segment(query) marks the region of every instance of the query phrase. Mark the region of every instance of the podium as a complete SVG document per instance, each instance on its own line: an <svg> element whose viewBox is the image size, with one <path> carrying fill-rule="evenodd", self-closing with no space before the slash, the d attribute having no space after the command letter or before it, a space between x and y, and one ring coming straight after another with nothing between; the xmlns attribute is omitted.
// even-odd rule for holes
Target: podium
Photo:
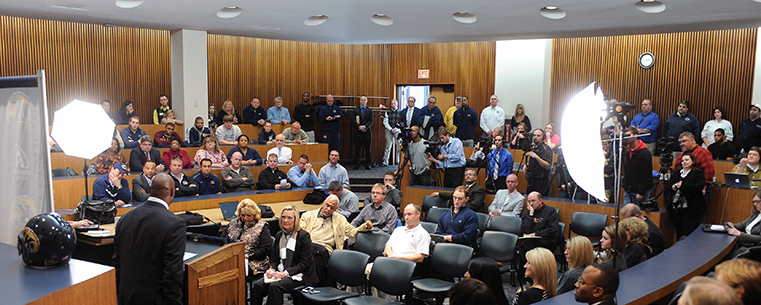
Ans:
<svg viewBox="0 0 761 305"><path fill-rule="evenodd" d="M185 261L186 269L186 289L183 293L186 305L202 304L245 304L245 296L246 292L245 283L245 252L244 242L238 242L224 245L222 246L189 240L186 244L186 252L196 253L196 256Z"/></svg>

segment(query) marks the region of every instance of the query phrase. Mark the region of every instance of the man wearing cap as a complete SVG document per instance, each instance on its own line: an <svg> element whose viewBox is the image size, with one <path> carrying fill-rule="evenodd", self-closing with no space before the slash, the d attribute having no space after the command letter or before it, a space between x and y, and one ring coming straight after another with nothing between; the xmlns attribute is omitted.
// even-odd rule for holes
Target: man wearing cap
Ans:
<svg viewBox="0 0 761 305"><path fill-rule="evenodd" d="M118 162L114 164L109 173L103 175L96 179L93 185L93 194L92 198L95 200L113 200L116 206L120 207L131 202L131 194L127 180L123 178L124 174L127 173L127 168L125 164L121 162Z"/></svg>
<svg viewBox="0 0 761 305"><path fill-rule="evenodd" d="M752 146L761 146L761 120L758 119L761 115L761 104L754 104L749 107L749 118L740 123L735 147L738 151L743 149L746 154Z"/></svg>
<svg viewBox="0 0 761 305"><path fill-rule="evenodd" d="M683 100L679 102L677 111L668 116L665 123L665 136L672 137L677 140L682 132L691 132L694 136L695 139L700 139L700 125L697 118L689 112L689 101Z"/></svg>

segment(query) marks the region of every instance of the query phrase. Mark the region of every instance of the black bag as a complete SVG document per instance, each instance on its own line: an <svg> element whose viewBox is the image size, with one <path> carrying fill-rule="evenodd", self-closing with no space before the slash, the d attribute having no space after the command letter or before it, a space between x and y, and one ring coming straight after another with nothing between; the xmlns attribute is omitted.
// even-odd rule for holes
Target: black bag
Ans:
<svg viewBox="0 0 761 305"><path fill-rule="evenodd" d="M275 217L275 214L271 207L264 205L258 205L261 211L261 218L263 219L267 218L271 218Z"/></svg>
<svg viewBox="0 0 761 305"><path fill-rule="evenodd" d="M91 200L87 201L83 201L79 203L75 211L77 221L87 219L91 221L95 224L107 224L114 223L114 220L117 213L117 208L112 200Z"/></svg>
<svg viewBox="0 0 761 305"><path fill-rule="evenodd" d="M322 204L324 201L328 196L325 191L324 191L320 189L316 189L312 192L307 194L303 200L304 204Z"/></svg>
<svg viewBox="0 0 761 305"><path fill-rule="evenodd" d="M198 213L191 212L189 211L184 212L186 213L178 214L178 215L186 224L187 225L199 225L204 223L204 216Z"/></svg>

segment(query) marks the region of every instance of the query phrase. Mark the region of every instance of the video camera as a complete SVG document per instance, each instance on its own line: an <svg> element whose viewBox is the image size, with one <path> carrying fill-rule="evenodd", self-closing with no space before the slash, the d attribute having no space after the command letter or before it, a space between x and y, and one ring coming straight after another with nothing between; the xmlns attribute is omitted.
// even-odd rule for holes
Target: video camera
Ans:
<svg viewBox="0 0 761 305"><path fill-rule="evenodd" d="M673 163L673 152L680 150L680 148L676 138L672 137L664 137L657 140L657 148L660 152L660 157L661 173L667 172L671 167Z"/></svg>
<svg viewBox="0 0 761 305"><path fill-rule="evenodd" d="M436 140L429 141L425 140L423 140L423 144L426 146L425 153L435 157L437 157L441 152L440 146L443 144L440 141Z"/></svg>

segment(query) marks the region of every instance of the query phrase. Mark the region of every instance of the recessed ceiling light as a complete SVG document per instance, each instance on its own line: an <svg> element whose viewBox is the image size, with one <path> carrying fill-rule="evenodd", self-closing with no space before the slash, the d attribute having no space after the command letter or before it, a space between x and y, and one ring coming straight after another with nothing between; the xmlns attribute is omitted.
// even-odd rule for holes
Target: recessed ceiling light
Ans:
<svg viewBox="0 0 761 305"><path fill-rule="evenodd" d="M641 11L647 13L659 13L664 11L665 9L665 5L659 1L655 0L640 0L639 2L635 3L635 6Z"/></svg>
<svg viewBox="0 0 761 305"><path fill-rule="evenodd" d="M375 14L371 17L371 21L375 23L376 24L383 26L389 26L393 24L394 22L392 18L387 16L384 14Z"/></svg>
<svg viewBox="0 0 761 305"><path fill-rule="evenodd" d="M116 0L115 5L121 8L125 8L129 9L130 8L134 8L141 5L145 1L141 0Z"/></svg>
<svg viewBox="0 0 761 305"><path fill-rule="evenodd" d="M461 23L467 24L471 24L477 22L477 18L472 14L468 12L455 12L453 15L453 19Z"/></svg>
<svg viewBox="0 0 761 305"><path fill-rule="evenodd" d="M544 17L550 19L556 19L554 20L562 19L566 17L566 13L562 10L555 6L546 6L540 9L540 14Z"/></svg>
<svg viewBox="0 0 761 305"><path fill-rule="evenodd" d="M320 25L324 23L328 20L328 16L327 16L323 14L318 14L320 15L314 15L304 20L304 24L308 26L316 26Z"/></svg>
<svg viewBox="0 0 761 305"><path fill-rule="evenodd" d="M236 17L242 14L242 9L236 6L229 6L222 9L217 12L217 16L220 18L227 19Z"/></svg>

